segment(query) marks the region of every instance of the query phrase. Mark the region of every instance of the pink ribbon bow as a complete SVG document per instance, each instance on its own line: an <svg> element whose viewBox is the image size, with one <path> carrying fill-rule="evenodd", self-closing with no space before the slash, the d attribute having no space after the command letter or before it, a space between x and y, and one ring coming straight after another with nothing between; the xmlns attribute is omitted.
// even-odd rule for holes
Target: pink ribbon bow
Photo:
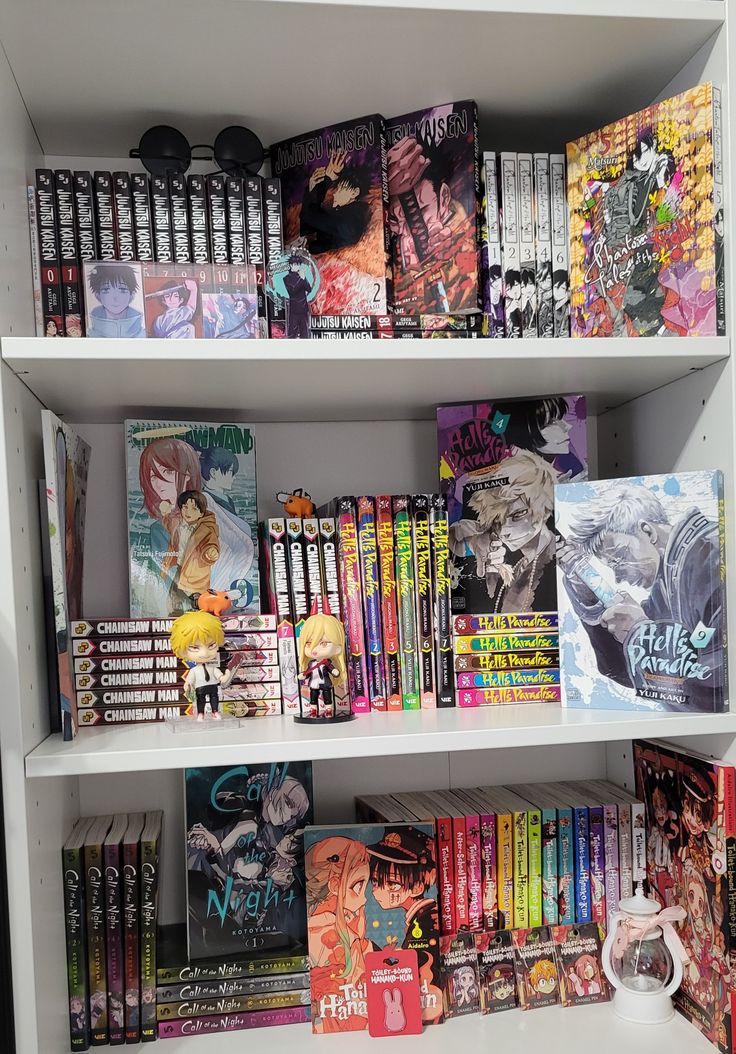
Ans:
<svg viewBox="0 0 736 1054"><path fill-rule="evenodd" d="M683 920L686 916L685 910L680 906L674 906L663 909L655 915L639 918L628 916L619 922L614 939L612 949L612 956L614 960L622 958L627 947L633 942L644 940L650 932L658 927L668 939L668 944L676 953L684 964L689 961L689 955L672 924Z"/></svg>

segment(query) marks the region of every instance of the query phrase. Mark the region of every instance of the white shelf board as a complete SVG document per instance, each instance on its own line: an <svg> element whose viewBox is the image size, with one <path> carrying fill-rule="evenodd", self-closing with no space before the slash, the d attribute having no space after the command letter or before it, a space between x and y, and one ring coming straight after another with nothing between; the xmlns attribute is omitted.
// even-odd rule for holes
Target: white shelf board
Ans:
<svg viewBox="0 0 736 1054"><path fill-rule="evenodd" d="M177 0L176 11L160 0L130 0L118 5L87 0L6 0L0 6L0 38L45 154L124 158L147 127L162 122L180 126L192 143L212 143L216 132L231 122L252 126L265 143L375 111L391 116L454 99L477 98L483 131L486 125L500 149L557 149L567 140L648 104L722 24L726 14L723 0L351 0L347 2L248 0ZM79 50L80 33L85 41L84 62L69 62ZM52 46L39 44L39 26Z"/></svg>
<svg viewBox="0 0 736 1054"><path fill-rule="evenodd" d="M448 1049L462 1050L466 1054L487 1054L488 1050L506 1051L511 1053L544 1051L548 1054L614 1054L711 1054L714 1049L694 1027L678 1015L664 1025L646 1026L627 1023L616 1017L610 1003L564 1009L557 1006L526 1012L515 1010L487 1016L475 1015L450 1020L441 1025L426 1028L422 1035L404 1037L400 1040L401 1054L445 1054ZM397 1044L395 1038L372 1039L367 1032L351 1033L340 1040L339 1036L312 1036L309 1025L291 1025L250 1032L234 1032L166 1040L166 1054L241 1054L246 1046L266 1047L270 1054L292 1054L297 1045L301 1054L331 1054L349 1046L351 1054L379 1054L382 1043L386 1054L394 1054Z"/></svg>
<svg viewBox="0 0 736 1054"><path fill-rule="evenodd" d="M544 392L583 392L590 397L589 413L602 412L729 356L729 338L504 340L365 340L343 339L310 341L118 340L3 337L2 357L46 406L73 421L92 422L115 421L147 411L191 409L197 419L213 411L234 411L252 421L282 421L431 419L438 403L476 398L493 393L494 398L532 396Z"/></svg>
<svg viewBox="0 0 736 1054"><path fill-rule="evenodd" d="M336 726L305 726L288 717L257 718L243 723L238 729L203 730L192 721L192 731L173 731L164 723L83 728L73 742L64 742L58 733L47 738L26 757L26 776L37 777L174 769L185 767L402 755L456 751L616 741L642 737L668 738L719 733L736 733L736 714L702 715L566 709L554 704L530 704L462 709L456 708L398 713L373 713Z"/></svg>

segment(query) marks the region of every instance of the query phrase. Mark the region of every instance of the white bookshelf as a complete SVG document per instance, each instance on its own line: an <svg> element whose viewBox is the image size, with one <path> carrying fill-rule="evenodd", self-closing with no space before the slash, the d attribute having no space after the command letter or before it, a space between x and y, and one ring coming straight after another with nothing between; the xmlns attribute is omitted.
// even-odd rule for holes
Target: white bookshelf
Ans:
<svg viewBox="0 0 736 1054"><path fill-rule="evenodd" d="M163 726L86 729L72 745L49 736L36 483L43 471L39 410L45 405L75 424L92 443L85 604L88 614L124 615L127 602L122 422L126 416L166 415L255 421L261 516L276 515L275 492L287 486L307 486L322 499L336 493L429 490L436 484L434 405L456 399L582 391L589 397L591 464L598 477L720 467L726 478L731 634L736 641L736 534L733 530L736 378L731 339L572 341L358 341L214 343L40 340L33 333L25 188L36 166L116 169L136 165L123 159L147 127L160 121L180 126L192 142L208 142L228 122L250 124L265 141L374 110L392 114L452 98L478 99L482 147L559 149L566 139L708 78L724 85L724 140L729 201L735 200L728 64L735 60L732 15L726 0L269 0L179 0L175 9L139 0L111 7L86 0L0 2L0 358L0 677L3 689L0 743L7 838L16 1035L18 1054L60 1054L68 1049L65 952L59 860L60 846L78 815L160 806L165 812L163 922L184 918L181 771L186 765L313 759L317 821L348 821L355 793L553 779L606 777L631 787L631 739L657 735L736 760L736 715L663 715L568 711L543 705L368 716L318 734L281 718L256 720L231 733L173 734ZM681 1019L654 1030L616 1021L609 1006L459 1019L403 1043L408 1053L446 1048L551 1050L573 1054L698 1054L711 1048ZM264 1043L277 1054L300 1044L308 1052L339 1041L313 1037L305 1025L245 1036L235 1033L168 1041L166 1051L229 1053L249 1042ZM347 1054L361 1054L371 1039L352 1034L340 1042ZM728 319L734 318L733 282L728 281Z"/></svg>

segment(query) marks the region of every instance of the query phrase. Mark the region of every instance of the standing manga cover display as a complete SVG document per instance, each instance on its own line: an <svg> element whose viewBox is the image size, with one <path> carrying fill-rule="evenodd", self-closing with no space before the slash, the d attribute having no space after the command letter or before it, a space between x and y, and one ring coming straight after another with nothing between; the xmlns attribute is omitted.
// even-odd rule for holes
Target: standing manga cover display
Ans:
<svg viewBox="0 0 736 1054"><path fill-rule="evenodd" d="M556 486L556 529L564 544L558 555L558 582L563 705L571 707L715 713L728 708L727 683L723 501L722 473L705 471Z"/></svg>
<svg viewBox="0 0 736 1054"><path fill-rule="evenodd" d="M59 704L61 713L61 729L64 739L73 739L77 731L77 711L70 643L70 624L82 614L83 551L86 508L86 496L90 448L68 425L64 424L48 410L42 410L42 422L53 597L53 611L58 671Z"/></svg>
<svg viewBox="0 0 736 1054"><path fill-rule="evenodd" d="M441 488L448 505L452 611L464 613L555 611L558 605L555 578L554 484L564 480L587 478L586 401L583 395L471 403L441 406L437 410L438 444Z"/></svg>
<svg viewBox="0 0 736 1054"><path fill-rule="evenodd" d="M126 263L95 261L83 262L84 299L86 311L86 336L100 338L132 338L141 339L146 337L144 311L142 265L138 263Z"/></svg>
<svg viewBox="0 0 736 1054"><path fill-rule="evenodd" d="M428 108L387 120L389 214L394 284L394 309L403 314L462 313L479 310L479 236L480 160L477 130L477 109L474 101L462 101Z"/></svg>
<svg viewBox="0 0 736 1054"><path fill-rule="evenodd" d="M160 616L177 615L196 607L196 597L210 589L228 592L234 613L259 611L259 584L256 540L257 516L254 436L250 426L242 424L148 421L126 421L127 480L131 615Z"/></svg>
<svg viewBox="0 0 736 1054"><path fill-rule="evenodd" d="M146 336L155 338L170 339L176 338L193 339L202 337L202 307L200 286L197 277L197 269L185 265L167 264L144 264L142 269L145 310Z"/></svg>
<svg viewBox="0 0 736 1054"><path fill-rule="evenodd" d="M271 150L274 175L280 178L283 209L284 243L288 249L305 248L316 260L320 275L320 287L312 309L316 314L386 314L390 301L390 266L386 244L387 198L385 194L386 148L383 117L373 114L337 125L320 129L273 144Z"/></svg>
<svg viewBox="0 0 736 1054"><path fill-rule="evenodd" d="M312 768L308 761L282 764L193 769L185 769L187 863L188 937L189 959L215 958L251 950L298 948L306 943L306 912L302 833L313 819Z"/></svg>
<svg viewBox="0 0 736 1054"><path fill-rule="evenodd" d="M571 260L571 308L573 336L705 336L725 333L725 288L722 251L724 190L722 173L720 91L707 82L619 120L567 145Z"/></svg>
<svg viewBox="0 0 736 1054"><path fill-rule="evenodd" d="M683 982L673 996L674 1006L725 1054L733 1050L732 1024L734 995L731 989L731 963L734 945L733 902L735 876L733 859L736 795L734 767L654 742L636 741L633 748L637 796L646 803L647 877L650 894L665 908L681 905L688 914L677 930L690 960L684 965Z"/></svg>
<svg viewBox="0 0 736 1054"><path fill-rule="evenodd" d="M433 823L421 824L376 824L308 828L304 837L308 930L313 1032L321 1034L364 1030L368 1027L365 958L369 952L395 947L417 951L423 1023L427 1024L442 1021L442 997L439 966L439 934L437 910L437 872Z"/></svg>

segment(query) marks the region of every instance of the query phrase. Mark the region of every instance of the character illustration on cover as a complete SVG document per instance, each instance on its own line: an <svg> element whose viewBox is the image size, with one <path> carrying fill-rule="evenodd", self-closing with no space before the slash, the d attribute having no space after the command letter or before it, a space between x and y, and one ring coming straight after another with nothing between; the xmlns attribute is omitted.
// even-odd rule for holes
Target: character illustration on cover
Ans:
<svg viewBox="0 0 736 1054"><path fill-rule="evenodd" d="M625 483L598 495L571 520L565 541L557 555L568 597L590 640L599 672L621 685L652 695L647 677L640 667L640 652L646 652L646 630L650 623L680 625L692 649L691 674L681 678L683 690L657 691L656 697L668 710L711 711L723 677L722 610L719 527L694 506L672 521L658 495L643 485ZM596 571L589 558L597 559L615 580L617 591L611 596L612 588L597 586L595 592L586 582Z"/></svg>
<svg viewBox="0 0 736 1054"><path fill-rule="evenodd" d="M641 128L621 175L605 180L585 178L582 209L587 301L576 313L575 323L577 335L620 336L680 335L715 332L715 282L708 284L687 245L697 243L698 227L704 224L688 211L687 162L698 163L697 157L680 159L679 164L668 145L673 135L667 128Z"/></svg>
<svg viewBox="0 0 736 1054"><path fill-rule="evenodd" d="M120 263L100 263L86 275L88 304L92 302L92 297L97 300L98 306L88 311L87 336L103 338L144 338L146 335L140 298L140 266Z"/></svg>
<svg viewBox="0 0 736 1054"><path fill-rule="evenodd" d="M515 981L513 969L510 964L499 964L492 967L488 973L487 980L490 1003L489 1010L498 1009L509 1002L515 991Z"/></svg>
<svg viewBox="0 0 736 1054"><path fill-rule="evenodd" d="M431 837L413 827L386 827L379 841L369 845L338 834L307 845L306 854L308 920L313 1010L317 1023L316 1032L363 1030L368 1022L365 1001L365 953L396 945L417 950L424 1023L441 1019L442 1009L441 992L433 971L433 959L428 949L437 946L436 868Z"/></svg>
<svg viewBox="0 0 736 1054"><path fill-rule="evenodd" d="M179 338L194 339L197 335L194 320L199 301L199 288L195 279L183 278L175 278L165 282L156 292L146 294L146 301L156 300L159 305L158 313L152 318L151 336L158 338Z"/></svg>
<svg viewBox="0 0 736 1054"><path fill-rule="evenodd" d="M395 295L397 303L407 298L409 308L416 313L449 313L477 307L477 287L472 278L477 272L474 226L470 219L476 205L468 196L474 194L472 172L464 170L464 156L473 133L468 127L467 112L457 110L450 104L430 111L419 121L413 134L406 135L393 142L388 151L389 223L393 244Z"/></svg>
<svg viewBox="0 0 736 1054"><path fill-rule="evenodd" d="M674 859L679 843L679 829L678 816L671 799L677 795L672 773L666 771L660 772L653 768L647 770L647 792L645 798L647 814L647 866L650 889L664 908L676 904L676 893L673 866Z"/></svg>
<svg viewBox="0 0 736 1054"><path fill-rule="evenodd" d="M600 967L596 957L590 954L582 954L573 963L567 973L567 981L577 996L581 997L601 994L602 990Z"/></svg>
<svg viewBox="0 0 736 1054"><path fill-rule="evenodd" d="M224 339L248 339L256 336L257 305L255 295L250 293L221 293L203 293L203 334L205 338Z"/></svg>
<svg viewBox="0 0 736 1054"><path fill-rule="evenodd" d="M207 915L196 919L202 929L202 941L206 945L212 941L215 949L220 921L227 917L235 929L262 928L264 932L290 932L289 917L295 902L301 895L302 876L300 848L305 819L310 810L308 791L297 778L279 771L249 775L246 767L237 767L224 774L214 785L210 794L207 823L194 822L187 832L187 863L191 890L193 873L201 872L205 878Z"/></svg>
<svg viewBox="0 0 736 1054"><path fill-rule="evenodd" d="M502 270L500 264L492 264L489 269L488 275L489 291L490 295L489 312L491 316L491 333L496 336L504 337L504 326L503 283Z"/></svg>
<svg viewBox="0 0 736 1054"><path fill-rule="evenodd" d="M450 980L451 993L450 994L453 1005L460 1011L471 1006L479 1000L479 989L475 970L469 965L463 965L455 969L452 974Z"/></svg>
<svg viewBox="0 0 736 1054"><path fill-rule="evenodd" d="M525 986L531 1001L542 1000L547 1001L556 990L558 981L556 967L551 959L540 959L532 965L525 977Z"/></svg>
<svg viewBox="0 0 736 1054"><path fill-rule="evenodd" d="M152 519L147 544L156 574L166 592L168 613L175 616L193 608L195 596L212 589L240 595L240 605L245 606L249 599L249 588L245 578L253 561L255 550L249 524L230 508L232 484L239 467L237 456L223 448L207 448L200 453L192 445L174 436L163 436L150 441L140 453L139 474L143 508L139 511Z"/></svg>

